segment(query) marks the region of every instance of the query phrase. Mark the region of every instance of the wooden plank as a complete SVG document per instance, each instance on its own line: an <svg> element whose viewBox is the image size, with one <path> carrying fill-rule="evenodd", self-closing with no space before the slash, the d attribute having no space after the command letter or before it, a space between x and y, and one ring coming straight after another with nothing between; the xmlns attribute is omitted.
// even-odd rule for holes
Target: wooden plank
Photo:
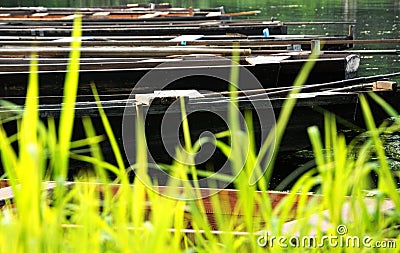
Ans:
<svg viewBox="0 0 400 253"><path fill-rule="evenodd" d="M0 207L2 206L1 204L5 205L4 204L6 200L14 200L12 199L16 196L15 195L11 186L9 186L7 181L3 180L2 181L2 186L6 186L1 188L0 189ZM52 181L46 181L42 183L42 190L45 191L52 191L56 186L56 182ZM70 182L67 182L63 184L66 186L71 185L74 183ZM19 185L16 185L16 187L19 187Z"/></svg>
<svg viewBox="0 0 400 253"><path fill-rule="evenodd" d="M204 207L204 212L213 230L212 234L225 234L231 232L222 231L218 231L218 226L215 219L216 214L235 217L239 222L244 213L243 208L238 208L238 190L232 189L221 189L199 188L192 191L198 193L196 204ZM333 227L329 220L329 210L325 210L311 215L306 218L293 220L296 215L297 204L302 195L298 193L293 193L272 191L264 192L256 191L255 193L260 199L264 196L268 198L271 204L273 210L281 201L290 196L295 196L294 202L292 206L292 211L287 220L282 227L281 233L299 236L301 233L298 224L306 222L308 226L314 228L306 234L309 236L315 236L320 232L327 233ZM380 212L384 213L394 209L395 205L393 201L389 199L384 199L378 207L377 199L372 197L366 197L362 199L362 203L356 203L356 205L364 204L369 213L376 213L377 207ZM111 184L107 185L95 183L81 182L66 182L65 186L95 186L98 192L103 193L106 187L112 191L112 194L118 194L121 185L115 184ZM345 197L346 201L343 205L340 213L343 223L348 223L353 221L352 210L351 197ZM161 193L174 192L179 195L184 193L184 189L180 187L157 186L153 190ZM13 199L14 195L10 186L0 189L0 199L4 206L4 201ZM255 222L266 222L255 217L263 217L261 203L254 203L254 208L253 215ZM313 201L320 202L324 197L323 195L308 193L306 196L308 201ZM52 191L56 186L56 182L42 182L43 191ZM262 236L267 233L270 235L274 235L273 231L264 231L256 231L254 235L258 235ZM152 206L152 202L147 202L145 207L146 212L151 212ZM220 204L221 209L215 209L213 203L216 197ZM235 231L234 234L238 236L243 235L250 235L244 231ZM65 225L64 228L80 228L73 225ZM189 228L183 230L188 233L195 233ZM186 212L186 219L190 219L190 212ZM317 232L317 227L322 230ZM168 232L174 232L173 229ZM213 201L210 196L214 197Z"/></svg>
<svg viewBox="0 0 400 253"><path fill-rule="evenodd" d="M165 15L167 15L170 13L168 12L153 12L155 13L150 13L139 16L138 18L144 19L148 19L157 17Z"/></svg>
<svg viewBox="0 0 400 253"><path fill-rule="evenodd" d="M92 16L97 18L98 17L105 17L111 14L109 13L111 12L96 12L92 14Z"/></svg>
<svg viewBox="0 0 400 253"><path fill-rule="evenodd" d="M250 64L255 65L261 64L278 63L282 61L283 60L287 60L291 58L291 56L290 55L286 55L284 56L262 56L250 57L246 57L246 61Z"/></svg>
<svg viewBox="0 0 400 253"><path fill-rule="evenodd" d="M247 11L232 13L221 14L222 16L231 17L241 16L250 15L256 15L262 12L258 10L254 10L256 11Z"/></svg>
<svg viewBox="0 0 400 253"><path fill-rule="evenodd" d="M179 36L174 38L169 41L173 42L185 42L194 41L200 39L204 37L204 35L181 35L183 36Z"/></svg>
<svg viewBox="0 0 400 253"><path fill-rule="evenodd" d="M183 97L187 102L189 97L190 98L201 98L205 96L203 95L196 90L162 90L160 91L155 91L151 94L137 94L135 95L135 99L140 105L140 103L148 105L152 104L156 104L169 105L171 104L181 97Z"/></svg>
<svg viewBox="0 0 400 253"><path fill-rule="evenodd" d="M153 4L155 3L150 4L134 3L132 4L127 4L126 7L129 8L152 8L153 6L153 9L166 8L172 8L172 5L169 3L161 3Z"/></svg>
<svg viewBox="0 0 400 253"><path fill-rule="evenodd" d="M8 200L13 198L14 196L13 192L10 186L2 188L0 190L0 201Z"/></svg>
<svg viewBox="0 0 400 253"><path fill-rule="evenodd" d="M65 16L59 19L64 20L74 20L76 16L77 15L73 14L71 15Z"/></svg>
<svg viewBox="0 0 400 253"><path fill-rule="evenodd" d="M306 221L308 226L312 228L307 235L312 236L317 235L317 230L313 228L317 227L320 228L322 233L326 233L332 228L332 224L328 222L330 214L328 209L322 212L310 215L309 218L289 221L283 224L281 233L285 234L289 234L300 235L298 223ZM351 222L355 218L351 216L351 204L349 198L343 205L341 211L341 216L343 223ZM377 198L365 197L363 201L369 213L376 213L377 203ZM396 206L392 200L386 199L379 207L379 212L384 213L394 208ZM320 220L322 216L324 219Z"/></svg>
<svg viewBox="0 0 400 253"><path fill-rule="evenodd" d="M397 89L397 84L396 82L388 81L375 81L377 82L373 82L373 90L376 91L396 91Z"/></svg>
<svg viewBox="0 0 400 253"><path fill-rule="evenodd" d="M34 17L45 17L49 15L48 13L35 13L30 16Z"/></svg>
<svg viewBox="0 0 400 253"><path fill-rule="evenodd" d="M238 208L238 191L233 189L223 189L201 188L197 189L193 189L193 193L200 194L195 196L197 197L196 204L204 207L204 211L212 228L215 230L218 228L215 218L216 213L227 216L238 217L243 216L245 211L241 208ZM118 194L121 185L117 184L110 184L106 185L97 183L81 182L66 182L64 186L73 186L77 187L82 186L94 186L100 193L104 193L105 186L112 191L112 194ZM273 208L284 199L290 195L291 193L271 191L265 193L258 191L255 193L260 196L266 194L270 200ZM181 187L157 186L152 190L165 194L175 193L177 196L182 194L186 191ZM0 189L0 201L11 200L15 197L10 186ZM42 183L42 191L51 191L55 189L56 183L52 181L47 181ZM262 217L262 210L258 203L255 203L253 215L255 217ZM211 196L217 197L221 205L221 209L216 210L213 206ZM151 202L148 202L144 208L147 212L151 212L152 206ZM309 199L316 198L320 198L320 196L310 193L306 195ZM293 206L294 212L297 205L297 202L300 197L300 194L296 194L296 200ZM185 214L190 215L190 211ZM190 219L189 215L185 219ZM134 187L134 185L130 185L130 187Z"/></svg>
<svg viewBox="0 0 400 253"><path fill-rule="evenodd" d="M223 14L220 12L210 12L205 16L208 17L213 17L220 16Z"/></svg>

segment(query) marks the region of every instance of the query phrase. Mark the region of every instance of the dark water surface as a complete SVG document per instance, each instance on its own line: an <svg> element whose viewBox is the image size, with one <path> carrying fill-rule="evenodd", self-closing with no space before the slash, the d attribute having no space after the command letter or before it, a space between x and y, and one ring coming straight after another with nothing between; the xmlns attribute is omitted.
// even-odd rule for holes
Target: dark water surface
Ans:
<svg viewBox="0 0 400 253"><path fill-rule="evenodd" d="M282 1L273 0L267 1L253 0L223 1L219 0L215 1L187 1L177 0L169 2L176 4L176 5L210 7L224 6L228 12L233 12L251 10L261 10L260 14L250 18L257 18L268 19L275 18L283 22L302 21L347 21L356 22L356 31L355 35L356 39L400 39L400 0L350 0L310 1L280 0ZM360 69L360 76L388 73L395 72L400 72L400 55L362 55L362 59ZM346 34L348 30L348 25L290 25L288 31L289 34L302 34L335 35ZM369 44L367 45L356 45L355 49L400 49L400 44Z"/></svg>

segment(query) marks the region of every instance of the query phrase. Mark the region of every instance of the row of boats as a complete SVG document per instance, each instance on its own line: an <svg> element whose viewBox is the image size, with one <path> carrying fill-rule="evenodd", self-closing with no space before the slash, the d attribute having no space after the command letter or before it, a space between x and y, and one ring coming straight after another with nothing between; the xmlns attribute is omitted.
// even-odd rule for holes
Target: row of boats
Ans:
<svg viewBox="0 0 400 253"><path fill-rule="evenodd" d="M177 8L161 4L90 8L0 8L0 98L24 106L33 52L38 58L40 115L43 119L60 116L69 55L73 20L79 14L82 18L81 53L76 111L76 117L91 116L98 134L104 133L96 102L92 96L92 83L96 86L105 111L122 148L124 142L122 125L125 116L137 115L137 107L146 112L146 136L149 149L156 162L170 163L173 158L159 141L163 138L172 145L178 145L183 137L181 129L178 135L164 136L161 126L163 117L168 113L179 122L181 115L180 110L168 110L180 96L185 97L186 112L193 112L190 121L192 139L196 140L204 131L221 132L227 129L227 124L216 115L226 115L231 94L230 87L233 69L238 68L237 97L239 111L249 110L259 114L254 119L254 131L257 136L265 130L260 122L264 115L273 115L272 121L267 124L269 130L279 116L286 100L293 99L297 101L282 142L279 148L280 152L299 150L309 145L307 127L314 125L323 126L324 113L329 112L339 116L344 127L363 128L362 114L359 104L359 95L373 90L383 96L389 103L398 108L396 84L385 79L396 74L365 77L357 77L361 55L349 52L354 42L354 23L348 23L349 29L345 35L330 36L306 35L287 35L290 24L274 20L231 19L241 15L253 15L258 12L226 13L222 7L213 9ZM287 97L304 65L312 61L314 65L300 93L293 96ZM3 106L0 112L4 122L10 114L20 115L21 109L15 107ZM85 138L82 123L77 118L73 139ZM380 121L389 117L372 101L376 120ZM15 132L16 122L10 121L4 124L8 132ZM110 144L103 142L104 153L109 150ZM217 162L223 158L217 154L211 161ZM160 103L149 103L155 99ZM128 146L136 142L133 138ZM170 90L165 93L158 90ZM234 60L231 55L238 55Z"/></svg>

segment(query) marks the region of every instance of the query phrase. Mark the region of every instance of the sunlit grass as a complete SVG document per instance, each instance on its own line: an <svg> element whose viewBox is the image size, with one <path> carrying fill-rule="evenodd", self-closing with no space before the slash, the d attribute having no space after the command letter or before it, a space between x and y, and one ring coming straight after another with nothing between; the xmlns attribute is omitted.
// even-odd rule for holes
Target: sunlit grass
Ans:
<svg viewBox="0 0 400 253"><path fill-rule="evenodd" d="M71 140L79 67L79 43L77 38L73 44L65 93L64 107L59 126L50 118L46 127L39 121L38 108L38 79L36 62L32 61L29 87L24 110L17 135L8 137L0 124L0 149L3 168L15 195L12 203L8 203L0 212L0 252L265 252L269 249L258 245L258 237L267 231L270 236L314 235L320 238L326 235L338 235L336 230L339 225L347 225L349 235L362 238L367 235L376 240L399 236L392 224L398 224L400 203L397 189L382 147L380 134L399 130L399 124L375 126L372 113L365 98L361 96L360 100L368 129L364 143L356 148L337 132L335 117L326 113L324 137L316 126L308 129L316 161L316 167L306 173L296 182L291 191L277 204L267 190L274 163L260 164L268 148L275 139L279 144L296 101L292 99L286 101L277 123L275 135L271 135L260 151L256 151L252 133L251 114L246 115L248 130L241 129L236 110L235 97L231 97L230 120L231 131L217 134L215 145L225 153L238 175L233 183L237 191L237 202L232 211L223 196L216 194L209 199L214 215L212 224L208 221L205 204L200 200L178 200L165 197L150 189L153 183L147 176L147 154L145 149L144 123L138 109L136 132L137 148L135 171L139 176L130 184L127 170L124 166L123 157L106 115L97 96L97 90L93 88L106 136L97 136L90 118L83 118L86 140ZM69 159L73 158L92 164L95 172L90 176L77 178L74 185L65 185ZM283 248L275 243L272 251L307 251L368 252L369 248L335 247L327 244L320 248ZM204 175L191 164L175 163L171 167L171 172L183 179ZM184 126L186 152L178 152L179 160L190 161L194 157L183 157L195 153L199 148L199 141L191 140L187 121ZM103 160L99 144L105 138L111 143L117 164L110 164ZM193 196L199 190L186 184L182 192L172 188L166 190L175 191L173 195ZM311 61L304 68L294 85L301 87L313 66ZM371 95L392 117L398 117L397 112L375 95ZM57 186L51 195L44 190L42 182L55 179ZM371 171L379 175L378 186L374 189L368 182ZM393 201L394 209L385 213L379 210L389 200ZM71 148L78 148L89 146L90 156L77 153ZM261 173L263 166L267 166L267 173L255 184L251 184ZM74 38L80 37L79 20L76 20ZM15 152L11 145L18 141L19 153ZM231 145L221 142L225 137L230 137ZM367 193L374 195L366 202ZM232 77L234 83L235 70L233 66ZM117 179L111 181L109 173ZM272 162L277 157L274 152ZM294 224L286 223L294 219ZM311 190L318 194L310 195ZM374 208L369 202L375 202ZM181 117L185 118L184 109Z"/></svg>

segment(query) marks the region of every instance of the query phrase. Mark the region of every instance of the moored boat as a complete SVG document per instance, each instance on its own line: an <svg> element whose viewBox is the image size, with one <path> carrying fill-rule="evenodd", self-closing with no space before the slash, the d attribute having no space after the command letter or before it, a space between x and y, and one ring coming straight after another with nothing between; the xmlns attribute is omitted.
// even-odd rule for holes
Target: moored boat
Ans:
<svg viewBox="0 0 400 253"><path fill-rule="evenodd" d="M259 145L263 137L261 135L269 132L280 114L286 100L291 99L296 99L296 104L279 148L280 152L296 151L305 148L310 145L307 133L307 127L316 125L323 129L324 119L324 113L329 112L341 119L339 128L348 129L352 125L357 131L364 127L361 110L359 106L359 96L365 92L328 91L320 92L302 93L290 98L275 95L270 91L246 91L238 97L238 107L240 112L249 111L253 113L254 134ZM163 145L178 145L182 136L181 130L174 129L180 134L161 132L161 125L166 114L173 120L173 124L181 122L181 107L170 107L175 99L165 99L158 103L154 103L151 99L149 104L143 104L143 100L133 99L122 99L118 96L103 96L101 105L108 117L115 135L120 142L120 147L123 143L133 148L135 144L135 139L124 139L122 130L123 118L126 117L135 121L137 112L135 108L139 108L146 113L145 124L148 149L156 162L169 163L173 160ZM227 130L227 123L220 119L221 115L227 117L229 104L229 93L207 92L195 97L188 97L185 104L186 111L189 116L190 133L193 140L197 140L203 132L208 131L215 134ZM80 117L91 117L98 134L102 134L104 130L99 116L98 105L94 102L76 102L74 140L85 138ZM60 115L62 104L42 104L39 108L39 115L44 120L49 117L57 119ZM376 91L395 108L400 108L399 92L393 91ZM20 114L23 108L10 107L2 107L0 114L5 118ZM370 103L374 110L375 121L380 122L388 117L387 113L381 109L376 103ZM217 152L214 161L219 163L225 159L223 155ZM10 122L4 125L8 126L7 131L15 131L14 124ZM109 144L102 143L105 154L109 149ZM173 97L174 92L182 94L176 91L167 91L168 97ZM153 93L149 98L155 98ZM370 85L364 89L371 89ZM166 144L160 140L167 140ZM133 132L134 125L133 121L132 130Z"/></svg>
<svg viewBox="0 0 400 253"><path fill-rule="evenodd" d="M188 23L167 24L165 25L156 24L154 25L146 23L140 24L108 25L89 27L82 26L82 36L115 36L138 35L140 36L147 35L157 36L162 35L174 35L178 34L182 35L193 34L211 35L224 34L230 34L234 33L248 35L262 35L264 30L268 28L270 35L278 35L287 34L287 27L277 20L273 22L261 22L250 25L243 24L235 22L223 23L209 23L204 25L200 25ZM64 27L63 25L46 27L28 26L19 27L5 26L0 29L0 36L38 36L42 37L55 36L64 36L69 37L72 33L72 26Z"/></svg>
<svg viewBox="0 0 400 253"><path fill-rule="evenodd" d="M135 54L134 49L128 47L126 51L119 49L113 49L109 51L101 50L103 57L107 55L113 58L85 58L98 55L98 49L92 48L84 48L80 50L82 55L78 95L91 95L90 83L95 83L101 95L110 94L130 94L132 90L137 89L137 84L146 74L151 73L160 76L160 83L164 76L187 76L166 85L171 89L191 89L217 91L228 91L228 82L232 64L229 58L206 54L200 54L182 56L153 58L138 57L147 51L143 48L139 49L137 58L132 58ZM241 56L240 67L248 71L256 78L263 88L286 87L291 86L303 66L309 59L309 53L302 52L288 54L274 55L257 55ZM309 84L336 81L351 78L357 75L357 71L359 64L359 55L321 54L315 61L315 65L306 83ZM21 98L25 96L29 75L29 69L30 59L1 58L0 63L0 94L3 98L12 97L17 97ZM42 102L46 103L45 96L61 96L63 91L67 60L60 58L44 58L39 60L39 93L43 98ZM157 52L173 54L194 53L189 48L179 51L174 48L165 48ZM59 54L66 56L70 50L59 50L49 51L45 48L38 54L45 54L55 56ZM141 92L151 92L158 89L157 84L141 85ZM217 74L225 76L225 81L211 76ZM155 49L148 48L147 54L155 54ZM0 55L6 53L5 49L0 49ZM225 50L229 55L234 51ZM26 50L26 54L30 55L30 50ZM17 54L24 54L20 50ZM204 52L213 52L209 49ZM242 53L247 53L243 48Z"/></svg>
<svg viewBox="0 0 400 253"><path fill-rule="evenodd" d="M0 21L16 21L20 22L41 21L63 21L72 20L77 13L79 13L85 21L94 21L98 22L106 20L129 21L142 20L150 20L154 21L161 20L165 21L168 20L202 20L210 18L214 19L235 16L234 14L226 14L223 7L199 9L200 8L174 8L169 4L150 4L146 5L138 5L114 6L87 8L56 8L34 7L6 7L0 8ZM253 15L258 12L249 12L247 13L236 14L237 15Z"/></svg>

